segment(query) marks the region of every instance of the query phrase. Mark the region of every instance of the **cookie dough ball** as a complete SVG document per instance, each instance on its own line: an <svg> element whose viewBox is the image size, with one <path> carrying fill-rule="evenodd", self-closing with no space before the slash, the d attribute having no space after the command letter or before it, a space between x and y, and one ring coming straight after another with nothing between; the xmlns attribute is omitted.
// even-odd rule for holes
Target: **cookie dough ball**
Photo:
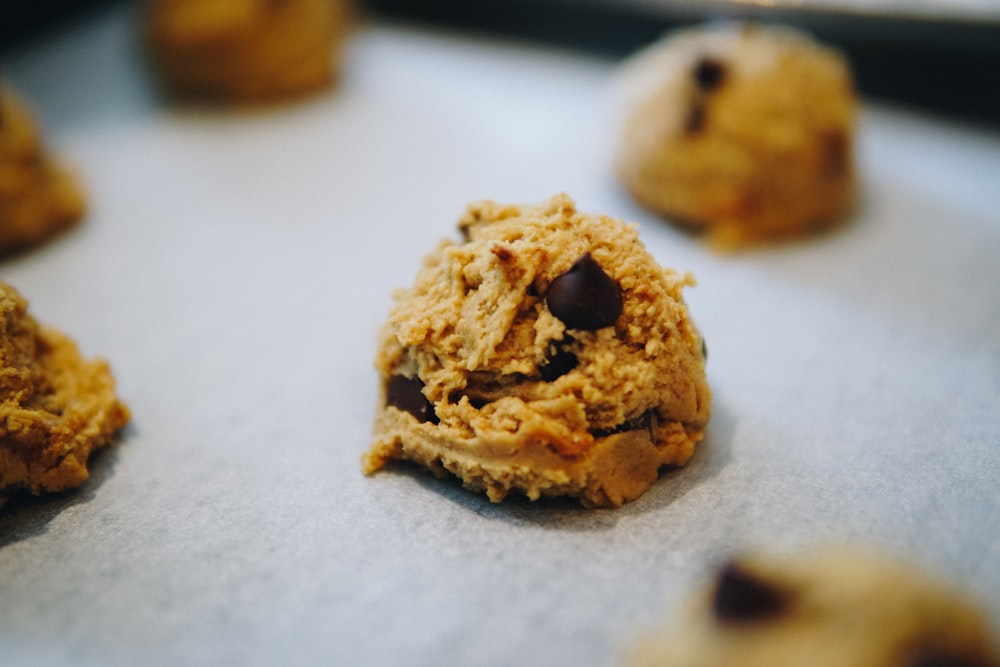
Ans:
<svg viewBox="0 0 1000 667"><path fill-rule="evenodd" d="M693 283L691 276L660 267L640 242L636 227L609 217L580 213L564 194L535 207L482 202L471 205L459 222L462 243L443 242L426 260L410 289L399 291L382 335L376 364L381 380L373 444L363 458L363 469L371 474L393 459L411 460L443 475L450 472L497 503L514 490L534 500L543 495L579 497L586 506L614 507L638 497L654 483L662 466L683 464L691 457L709 418L711 396L706 380L702 341L682 298L682 288Z"/></svg>
<svg viewBox="0 0 1000 667"><path fill-rule="evenodd" d="M808 234L833 224L849 210L856 196L853 145L856 102L849 65L839 53L821 45L808 36L789 27L726 23L680 30L636 55L622 70L623 123L617 149L616 169L622 183L640 203L682 226L705 231L710 244L729 249L747 244Z"/></svg>
<svg viewBox="0 0 1000 667"><path fill-rule="evenodd" d="M55 163L47 153L38 127L27 104L16 93L0 84L0 253L6 253L41 242L56 233L79 222L84 212L84 198L80 189L68 172Z"/></svg>
<svg viewBox="0 0 1000 667"><path fill-rule="evenodd" d="M166 91L176 97L218 101L254 102L285 99L324 88L334 79L339 55L336 50L346 25L346 0L148 0L145 22L146 39L152 60Z"/></svg>
<svg viewBox="0 0 1000 667"><path fill-rule="evenodd" d="M40 326L27 311L27 303L10 284L0 283L0 455L0 507L16 490L25 489L36 495L44 491L59 491L78 486L88 478L87 462L91 452L109 443L114 433L129 420L129 410L114 394L114 381L104 360L84 361L73 342L59 331Z"/></svg>
<svg viewBox="0 0 1000 667"><path fill-rule="evenodd" d="M955 591L909 566L863 550L839 548L797 555L777 557L751 556L734 560L721 568L707 589L690 601L684 617L667 631L648 638L628 664L632 667L895 667L1000 667L1000 654L981 611Z"/></svg>

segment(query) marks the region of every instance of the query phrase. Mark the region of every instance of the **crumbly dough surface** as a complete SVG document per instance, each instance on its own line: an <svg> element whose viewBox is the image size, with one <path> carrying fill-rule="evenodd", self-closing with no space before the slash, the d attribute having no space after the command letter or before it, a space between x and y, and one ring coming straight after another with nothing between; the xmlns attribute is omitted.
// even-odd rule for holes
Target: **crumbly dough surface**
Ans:
<svg viewBox="0 0 1000 667"><path fill-rule="evenodd" d="M513 490L535 500L542 495L579 497L586 506L614 507L638 497L654 483L662 466L684 464L692 455L709 419L711 396L706 380L702 341L680 293L693 277L660 267L640 242L637 227L609 217L578 212L572 199L563 194L536 206L515 206L486 201L472 204L458 223L465 242L444 241L426 259L411 288L400 290L383 331L376 366L382 381L371 449L363 456L363 470L371 474L393 459L413 460L439 474L454 473L469 489L482 490L496 503ZM620 312L609 325L568 326L550 309L554 282L587 254L621 290ZM405 378L418 391L417 400L401 401L396 386ZM600 310L590 296L581 302Z"/></svg>
<svg viewBox="0 0 1000 667"><path fill-rule="evenodd" d="M622 125L617 149L616 169L622 183L639 202L679 225L703 231L711 244L724 249L807 234L828 226L843 218L854 202L856 186L853 140L857 104L849 65L840 53L789 27L744 23L717 23L680 30L638 53L623 68L621 80Z"/></svg>
<svg viewBox="0 0 1000 667"><path fill-rule="evenodd" d="M100 359L88 361L82 359L73 341L58 331L40 326L27 311L27 303L11 285L0 282L0 507L15 492L23 488L36 495L45 491L59 491L79 486L88 478L87 462L91 452L109 443L114 433L130 419L128 408L115 396L114 383L107 363Z"/></svg>
<svg viewBox="0 0 1000 667"><path fill-rule="evenodd" d="M743 557L725 565L707 587L691 599L679 619L643 641L626 662L630 667L933 667L1000 667L1000 653L984 613L960 592L893 558L854 547L838 546L806 553Z"/></svg>
<svg viewBox="0 0 1000 667"><path fill-rule="evenodd" d="M76 223L82 218L85 206L83 194L71 175L52 160L45 149L40 129L27 105L15 92L0 84L0 253L10 252L35 244Z"/></svg>
<svg viewBox="0 0 1000 667"><path fill-rule="evenodd" d="M149 0L144 20L147 45L164 89L175 97L213 101L256 102L286 99L325 88L336 77L339 58L338 46L347 27L347 0Z"/></svg>

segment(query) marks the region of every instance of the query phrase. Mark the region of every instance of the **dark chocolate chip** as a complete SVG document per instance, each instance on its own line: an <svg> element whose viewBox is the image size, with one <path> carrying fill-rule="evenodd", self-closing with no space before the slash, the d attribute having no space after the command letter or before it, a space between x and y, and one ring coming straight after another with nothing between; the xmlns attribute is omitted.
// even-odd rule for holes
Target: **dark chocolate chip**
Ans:
<svg viewBox="0 0 1000 667"><path fill-rule="evenodd" d="M570 329L596 330L614 324L622 312L623 300L621 289L617 283L608 276L588 252L575 262L570 269L553 280L546 293L546 302L550 311Z"/></svg>
<svg viewBox="0 0 1000 667"><path fill-rule="evenodd" d="M708 57L702 57L695 66L692 73L695 80L699 88L707 93L716 90L724 81L726 74L726 68L724 64L718 60Z"/></svg>
<svg viewBox="0 0 1000 667"><path fill-rule="evenodd" d="M714 614L719 621L727 623L746 623L766 620L781 614L788 602L786 593L742 568L737 563L729 563L723 567L719 574L712 602Z"/></svg>
<svg viewBox="0 0 1000 667"><path fill-rule="evenodd" d="M703 359L707 361L708 351L706 342L704 338L702 338L701 343L701 348Z"/></svg>
<svg viewBox="0 0 1000 667"><path fill-rule="evenodd" d="M539 369L542 379L547 382L551 382L571 371L579 364L579 360L573 353L563 350L557 350L554 355L548 358L546 364L542 365Z"/></svg>
<svg viewBox="0 0 1000 667"><path fill-rule="evenodd" d="M392 406L409 413L422 422L429 422L436 424L440 421L435 413L433 406L427 399L422 392L424 384L418 377L410 378L403 375L394 375L387 380L386 391L386 404Z"/></svg>

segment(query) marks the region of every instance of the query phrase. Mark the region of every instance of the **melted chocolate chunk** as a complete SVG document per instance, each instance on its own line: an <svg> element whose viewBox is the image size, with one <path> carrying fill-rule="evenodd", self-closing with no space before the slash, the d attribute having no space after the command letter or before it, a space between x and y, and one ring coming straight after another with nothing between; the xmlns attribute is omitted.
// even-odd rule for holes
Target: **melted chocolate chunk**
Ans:
<svg viewBox="0 0 1000 667"><path fill-rule="evenodd" d="M614 324L622 312L623 300L621 289L617 283L607 275L590 254L586 253L572 265L570 269L551 282L545 296L547 305L550 311L570 329L595 330Z"/></svg>
<svg viewBox="0 0 1000 667"><path fill-rule="evenodd" d="M563 350L558 350L550 357L549 357L546 364L538 367L542 378L545 382L551 382L571 371L579 364L579 360L573 353Z"/></svg>
<svg viewBox="0 0 1000 667"><path fill-rule="evenodd" d="M698 61L693 70L692 74L699 88L706 92L712 92L722 85L725 79L726 73L726 68L724 64L718 60L708 57L703 57Z"/></svg>
<svg viewBox="0 0 1000 667"><path fill-rule="evenodd" d="M743 569L738 564L730 563L723 567L719 575L712 601L715 617L720 621L726 623L749 623L767 620L781 614L788 602L786 593Z"/></svg>
<svg viewBox="0 0 1000 667"><path fill-rule="evenodd" d="M388 381L386 387L386 404L392 406L409 413L422 422L440 423L432 404L427 399L422 392L424 384L418 377L411 378L401 375L393 375Z"/></svg>

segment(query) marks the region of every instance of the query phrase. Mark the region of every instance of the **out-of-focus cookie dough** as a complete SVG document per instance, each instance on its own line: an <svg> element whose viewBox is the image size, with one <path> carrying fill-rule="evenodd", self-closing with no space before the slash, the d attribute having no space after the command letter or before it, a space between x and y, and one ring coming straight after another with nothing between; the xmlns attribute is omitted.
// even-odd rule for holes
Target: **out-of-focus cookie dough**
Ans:
<svg viewBox="0 0 1000 667"><path fill-rule="evenodd" d="M856 181L853 150L856 101L849 65L840 53L791 28L748 23L716 23L680 30L635 55L623 68L621 79L622 125L617 148L616 167L620 180L639 202L681 226L705 231L709 243L724 249L807 234L831 225L843 217L855 200Z"/></svg>
<svg viewBox="0 0 1000 667"><path fill-rule="evenodd" d="M214 101L256 102L281 100L324 88L336 77L339 63L339 47L348 22L347 0L148 0L144 22L145 37L153 63L164 89L174 97Z"/></svg>
<svg viewBox="0 0 1000 667"><path fill-rule="evenodd" d="M880 554L841 546L833 548L783 556L749 556L733 560L721 568L709 586L690 601L684 615L664 631L650 635L626 662L631 667L885 667L1000 667L1000 654L983 612L953 589L919 571Z"/></svg>
<svg viewBox="0 0 1000 667"><path fill-rule="evenodd" d="M23 489L35 494L47 491L59 491L79 486L88 478L87 462L91 452L109 443L113 435L131 418L128 409L115 395L114 382L107 363L101 359L89 361L82 359L74 342L58 331L40 326L27 311L27 302L8 284L0 282L0 507L13 493Z"/></svg>
<svg viewBox="0 0 1000 667"><path fill-rule="evenodd" d="M534 499L542 495L579 497L586 506L618 506L643 494L654 482L662 465L682 465L691 457L709 419L711 396L706 380L703 342L682 298L682 287L693 284L692 276L660 267L640 242L636 226L605 216L580 213L565 194L533 207L484 202L472 204L458 223L464 239L461 243L445 241L426 260L411 289L400 290L382 334L376 365L382 382L372 445L363 458L363 469L371 474L393 459L412 460L440 474L453 473L470 489L483 490L496 503L513 490Z"/></svg>
<svg viewBox="0 0 1000 667"><path fill-rule="evenodd" d="M10 252L35 244L76 223L82 218L85 206L82 192L70 174L54 162L46 152L40 129L25 101L8 87L0 84L0 253Z"/></svg>

